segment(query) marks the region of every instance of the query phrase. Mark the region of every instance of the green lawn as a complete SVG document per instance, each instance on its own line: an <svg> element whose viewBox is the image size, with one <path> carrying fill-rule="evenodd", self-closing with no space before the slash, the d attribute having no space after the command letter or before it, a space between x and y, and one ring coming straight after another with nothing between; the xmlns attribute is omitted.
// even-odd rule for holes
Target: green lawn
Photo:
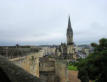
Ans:
<svg viewBox="0 0 107 82"><path fill-rule="evenodd" d="M76 66L70 65L68 66L68 70L72 70L77 71L78 70Z"/></svg>

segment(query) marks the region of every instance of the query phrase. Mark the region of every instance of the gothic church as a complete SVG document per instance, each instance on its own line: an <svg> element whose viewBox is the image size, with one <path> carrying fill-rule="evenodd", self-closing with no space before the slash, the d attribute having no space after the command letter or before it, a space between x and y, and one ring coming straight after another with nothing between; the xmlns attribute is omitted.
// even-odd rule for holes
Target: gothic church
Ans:
<svg viewBox="0 0 107 82"><path fill-rule="evenodd" d="M68 59L76 60L77 58L77 57L74 46L73 39L73 30L71 24L70 18L69 16L68 22L67 33L66 34L67 40L67 44L65 43L61 43L61 45L59 45L56 49L56 54L59 58Z"/></svg>

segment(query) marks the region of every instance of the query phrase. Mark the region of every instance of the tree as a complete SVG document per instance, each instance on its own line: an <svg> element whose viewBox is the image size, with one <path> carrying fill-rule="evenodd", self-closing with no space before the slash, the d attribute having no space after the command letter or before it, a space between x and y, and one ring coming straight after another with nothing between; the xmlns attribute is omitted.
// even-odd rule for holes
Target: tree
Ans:
<svg viewBox="0 0 107 82"><path fill-rule="evenodd" d="M81 59L83 60L79 61L78 67L79 73L78 74L78 78L83 82L89 82L89 78L91 80L95 80L95 82L107 82L107 39L103 38L104 39L99 40L99 44L94 43L90 44L93 46L94 50L94 52L89 55L86 59Z"/></svg>

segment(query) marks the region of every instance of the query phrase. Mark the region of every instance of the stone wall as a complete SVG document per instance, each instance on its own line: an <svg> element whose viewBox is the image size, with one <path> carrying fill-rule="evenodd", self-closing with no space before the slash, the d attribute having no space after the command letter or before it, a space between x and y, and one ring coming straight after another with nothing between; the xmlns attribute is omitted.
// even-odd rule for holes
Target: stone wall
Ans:
<svg viewBox="0 0 107 82"><path fill-rule="evenodd" d="M31 52L34 53L38 52L42 49L38 47L26 46L3 46L5 47L1 46L0 47L0 55L4 56L10 59L20 57L25 56L31 53Z"/></svg>
<svg viewBox="0 0 107 82"><path fill-rule="evenodd" d="M55 72L56 78L56 82L68 82L68 77L67 66L66 61L62 60L56 60L55 65Z"/></svg>
<svg viewBox="0 0 107 82"><path fill-rule="evenodd" d="M40 78L45 82L55 82L55 61L53 59L49 58L40 58L40 62L39 67Z"/></svg>
<svg viewBox="0 0 107 82"><path fill-rule="evenodd" d="M78 78L78 71L76 71L68 70L68 76L69 82L81 82Z"/></svg>
<svg viewBox="0 0 107 82"><path fill-rule="evenodd" d="M67 61L62 59L54 60L56 59L45 57L47 58L40 56L42 55L38 55L41 53L36 54L38 53L32 53L28 55L29 56L22 57L11 59L9 60L11 61L18 66L22 68L29 73L40 78L43 82L80 82L80 81L77 76L78 76L78 72L76 71L71 71L67 69ZM40 58L41 57L43 58Z"/></svg>
<svg viewBox="0 0 107 82"><path fill-rule="evenodd" d="M21 68L14 64L9 61L7 61L9 60L1 56L0 57L0 82L44 82L42 81L38 78L35 76L34 76L31 74L27 72ZM10 80L11 81L6 81L6 80ZM2 80L5 79L5 81Z"/></svg>
<svg viewBox="0 0 107 82"><path fill-rule="evenodd" d="M40 78L45 82L80 82L80 80L78 78L78 71L72 71L68 70L67 65L67 61L62 59L58 60L60 59L56 60L52 60L51 58L41 58L40 61L40 66L39 64L40 68L40 71L39 69L40 74Z"/></svg>
<svg viewBox="0 0 107 82"><path fill-rule="evenodd" d="M35 76L39 77L39 57L42 57L41 52L39 53L30 53L29 55L22 57L10 59L10 61L11 61L16 65L22 68L26 71Z"/></svg>
<svg viewBox="0 0 107 82"><path fill-rule="evenodd" d="M50 59L52 58L40 58L40 62L39 67L40 72L54 72L55 70L55 61L53 60Z"/></svg>
<svg viewBox="0 0 107 82"><path fill-rule="evenodd" d="M55 73L53 72L40 72L40 79L44 82L55 82L56 77L55 79Z"/></svg>

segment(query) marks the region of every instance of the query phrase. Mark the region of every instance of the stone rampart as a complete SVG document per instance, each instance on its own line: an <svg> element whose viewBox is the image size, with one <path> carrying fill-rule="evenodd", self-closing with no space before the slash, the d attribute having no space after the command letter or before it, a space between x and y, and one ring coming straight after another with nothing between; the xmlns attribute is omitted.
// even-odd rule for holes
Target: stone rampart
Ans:
<svg viewBox="0 0 107 82"><path fill-rule="evenodd" d="M69 82L81 82L78 78L78 71L68 70L68 76Z"/></svg>
<svg viewBox="0 0 107 82"><path fill-rule="evenodd" d="M56 78L56 82L68 82L68 77L67 66L66 61L62 60L56 60L55 65L55 72Z"/></svg>
<svg viewBox="0 0 107 82"><path fill-rule="evenodd" d="M14 58L9 60L18 66L22 68L31 74L35 76L39 77L39 57L42 57L41 52L39 53L30 53L29 55L22 57Z"/></svg>
<svg viewBox="0 0 107 82"><path fill-rule="evenodd" d="M40 58L40 64L39 65L40 69L39 67L40 71L39 69L40 77L44 82L55 82L55 61L53 59L49 58Z"/></svg>

